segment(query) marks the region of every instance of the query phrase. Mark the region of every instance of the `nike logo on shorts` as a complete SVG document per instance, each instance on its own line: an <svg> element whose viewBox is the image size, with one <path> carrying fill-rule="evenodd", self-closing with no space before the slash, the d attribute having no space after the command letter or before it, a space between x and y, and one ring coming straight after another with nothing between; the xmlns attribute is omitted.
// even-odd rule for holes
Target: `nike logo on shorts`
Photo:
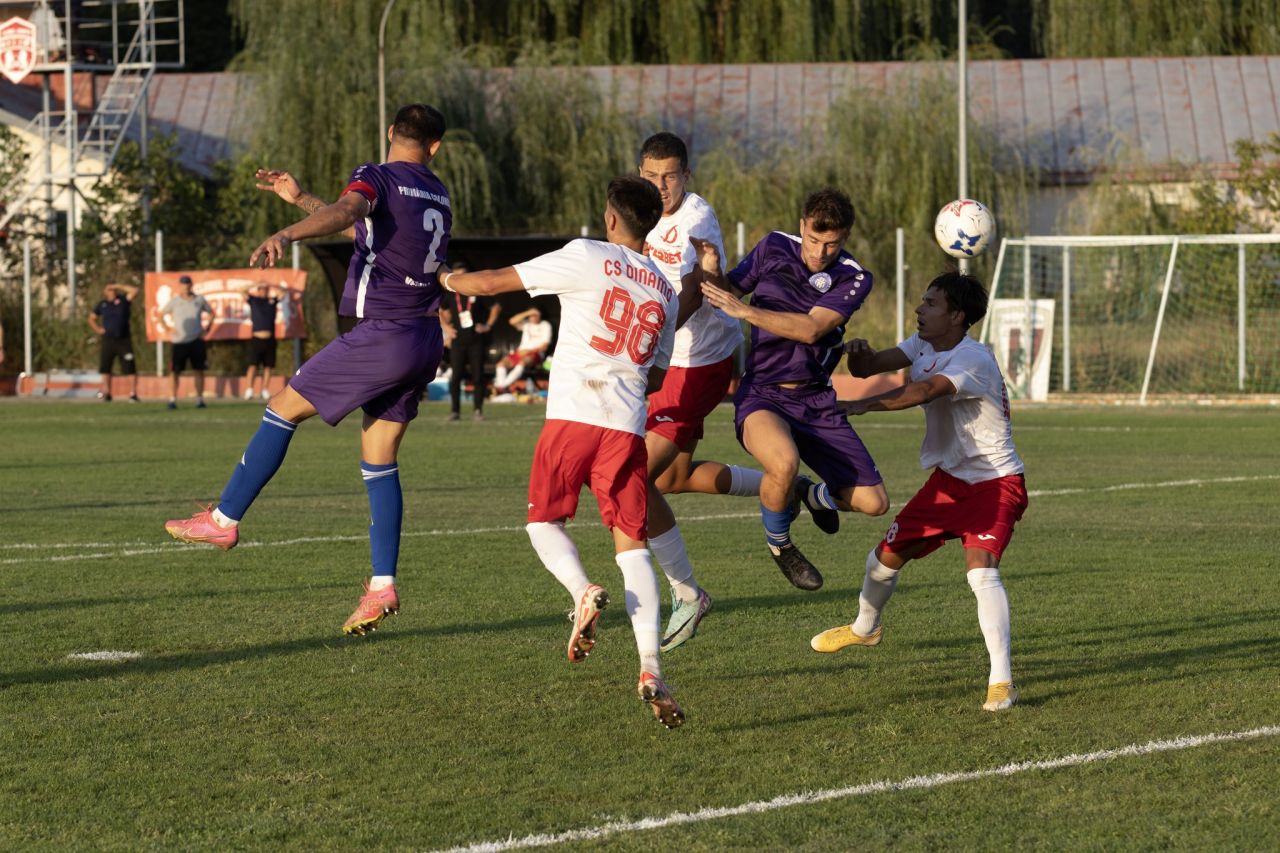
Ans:
<svg viewBox="0 0 1280 853"><path fill-rule="evenodd" d="M979 534L977 537L978 539L983 541L994 540L997 538L995 535L987 534Z"/></svg>
<svg viewBox="0 0 1280 853"><path fill-rule="evenodd" d="M655 417L655 421L660 422L673 422L674 420L672 417L659 415Z"/></svg>

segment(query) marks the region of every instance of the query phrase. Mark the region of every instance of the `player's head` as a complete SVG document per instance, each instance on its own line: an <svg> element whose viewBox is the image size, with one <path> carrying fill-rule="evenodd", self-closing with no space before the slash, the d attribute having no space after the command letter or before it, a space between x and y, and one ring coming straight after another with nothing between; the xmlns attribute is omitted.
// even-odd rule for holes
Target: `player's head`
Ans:
<svg viewBox="0 0 1280 853"><path fill-rule="evenodd" d="M435 108L426 104L416 103L404 106L399 109L391 126L388 130L388 139L393 147L399 146L402 150L396 153L411 156L417 155L423 163L428 162L437 152L446 129L446 123L443 114Z"/></svg>
<svg viewBox="0 0 1280 853"><path fill-rule="evenodd" d="M194 284L190 276L186 275L182 275L179 279L179 284L182 288L184 293L187 295L192 295Z"/></svg>
<svg viewBox="0 0 1280 853"><path fill-rule="evenodd" d="M606 233L610 235L611 242L619 242L612 237L617 229L625 233L617 235L643 241L660 219L663 209L663 201L658 189L650 182L636 175L618 176L609 182L607 193L607 204L605 213Z"/></svg>
<svg viewBox="0 0 1280 853"><path fill-rule="evenodd" d="M528 323L536 324L542 322L542 315L540 310L535 307L531 307L526 319Z"/></svg>
<svg viewBox="0 0 1280 853"><path fill-rule="evenodd" d="M664 131L650 136L643 144L640 154L639 174L658 189L662 200L664 214L669 214L678 209L683 200L686 186L690 177L687 148L683 140L677 135Z"/></svg>
<svg viewBox="0 0 1280 853"><path fill-rule="evenodd" d="M816 273L829 267L836 259L850 233L854 220L854 209L848 196L835 188L825 188L809 195L803 204L800 225L801 249L802 259L810 271Z"/></svg>
<svg viewBox="0 0 1280 853"><path fill-rule="evenodd" d="M988 302L988 294L980 281L975 277L955 271L941 274L931 281L916 311L918 332L923 340L930 341L944 337L950 333L966 334L969 327L981 320L986 314Z"/></svg>

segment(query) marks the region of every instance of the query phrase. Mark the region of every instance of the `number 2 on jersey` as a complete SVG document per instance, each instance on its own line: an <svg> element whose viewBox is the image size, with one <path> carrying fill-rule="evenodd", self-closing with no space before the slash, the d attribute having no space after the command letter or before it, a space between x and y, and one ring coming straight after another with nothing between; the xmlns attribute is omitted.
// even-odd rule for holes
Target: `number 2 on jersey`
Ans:
<svg viewBox="0 0 1280 853"><path fill-rule="evenodd" d="M434 207L428 207L424 210L423 219L423 230L433 235L431 244L429 248L423 269L424 276L434 273L441 265L441 261L436 255L444 234L444 221L442 213Z"/></svg>
<svg viewBox="0 0 1280 853"><path fill-rule="evenodd" d="M612 334L612 338L593 336L590 343L593 348L610 356L617 356L625 347L628 355L635 364L643 365L651 359L666 318L664 307L655 300L645 302L637 307L633 298L623 287L613 287L606 293L599 312L605 326Z"/></svg>

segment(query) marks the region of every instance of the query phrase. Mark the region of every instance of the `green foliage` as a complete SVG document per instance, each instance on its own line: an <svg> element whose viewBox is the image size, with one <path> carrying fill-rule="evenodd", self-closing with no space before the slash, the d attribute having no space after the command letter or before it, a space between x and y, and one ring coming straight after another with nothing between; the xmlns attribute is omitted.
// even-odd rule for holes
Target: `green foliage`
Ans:
<svg viewBox="0 0 1280 853"><path fill-rule="evenodd" d="M1147 2L1136 3L1131 0L1034 0L1031 5L1037 48L1049 57L1224 55L1272 54L1280 52L1280 5L1272 0L1218 0Z"/></svg>

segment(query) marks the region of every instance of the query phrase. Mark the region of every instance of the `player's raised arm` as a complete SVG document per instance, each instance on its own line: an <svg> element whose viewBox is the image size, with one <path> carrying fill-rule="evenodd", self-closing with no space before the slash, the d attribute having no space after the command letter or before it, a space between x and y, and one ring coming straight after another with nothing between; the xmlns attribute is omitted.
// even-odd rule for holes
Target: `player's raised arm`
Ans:
<svg viewBox="0 0 1280 853"><path fill-rule="evenodd" d="M289 244L298 240L332 234L353 226L356 221L365 218L370 210L370 202L360 192L346 192L337 202L324 206L301 221L285 228L268 238L254 250L249 261L251 267L256 265L261 257L265 268L273 266L282 258L285 249Z"/></svg>
<svg viewBox="0 0 1280 853"><path fill-rule="evenodd" d="M255 173L255 187L261 190L273 192L284 201L301 209L309 214L314 213L327 205L326 201L302 188L297 180L288 171L260 168ZM347 239L355 239L354 225L336 233Z"/></svg>
<svg viewBox="0 0 1280 853"><path fill-rule="evenodd" d="M878 374L895 371L910 366L911 360L900 348L894 347L878 351L871 347L867 341L861 338L848 341L845 345L845 350L848 354L847 365L851 375L860 378L867 378Z"/></svg>

